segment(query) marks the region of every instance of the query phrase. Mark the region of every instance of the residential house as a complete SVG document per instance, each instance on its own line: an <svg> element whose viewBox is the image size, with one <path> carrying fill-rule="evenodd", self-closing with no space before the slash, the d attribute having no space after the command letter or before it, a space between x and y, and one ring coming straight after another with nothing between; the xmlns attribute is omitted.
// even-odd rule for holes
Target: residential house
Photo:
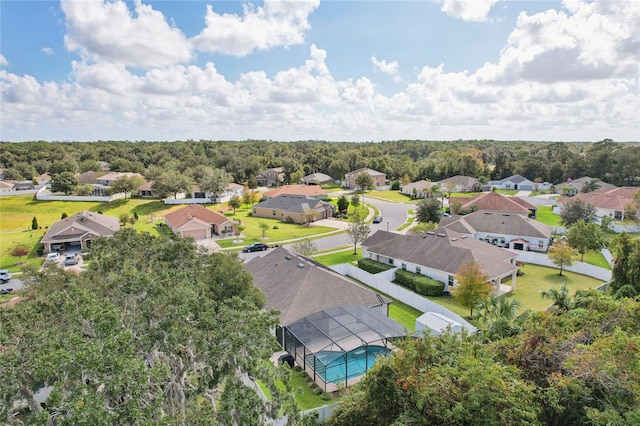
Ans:
<svg viewBox="0 0 640 426"><path fill-rule="evenodd" d="M612 189L619 188L617 186L604 182L603 181L586 176L578 179L568 179L566 183L557 185L554 186L555 191L554 192L562 194L564 196L574 196L582 192L583 187L588 184L592 181L596 180L598 186L597 190L602 190L604 191Z"/></svg>
<svg viewBox="0 0 640 426"><path fill-rule="evenodd" d="M192 198L181 200L184 202L194 202L196 199L203 203L220 203L227 202L235 196L242 197L244 193L244 186L231 182L221 193L215 194L201 191L199 186L194 186L191 194Z"/></svg>
<svg viewBox="0 0 640 426"><path fill-rule="evenodd" d="M258 175L255 179L258 186L263 186L268 187L277 186L281 185L284 181L285 175L283 167L278 167L276 168L272 168L265 170Z"/></svg>
<svg viewBox="0 0 640 426"><path fill-rule="evenodd" d="M512 190L534 191L537 188L536 183L518 174L499 180L490 181L489 184L494 187L499 189Z"/></svg>
<svg viewBox="0 0 640 426"><path fill-rule="evenodd" d="M98 184L107 187L111 186L112 183L119 178L124 176L128 177L137 176L143 179L143 176L138 173L128 172L111 172L106 174L105 174L96 178Z"/></svg>
<svg viewBox="0 0 640 426"><path fill-rule="evenodd" d="M345 181L343 181L342 186L352 189L359 189L356 183L356 179L360 174L365 173L369 175L373 180L373 188L379 188L384 187L386 183L386 174L373 170L369 168L362 168L345 174Z"/></svg>
<svg viewBox="0 0 640 426"><path fill-rule="evenodd" d="M81 250L88 248L93 240L100 237L109 237L116 233L120 228L119 222L117 218L88 211L83 211L72 216L69 216L56 222L50 226L41 241L44 245L45 251L49 252L54 251L78 249Z"/></svg>
<svg viewBox="0 0 640 426"><path fill-rule="evenodd" d="M306 185L317 185L330 184L334 182L334 180L331 176L321 173L313 173L302 178L302 182Z"/></svg>
<svg viewBox="0 0 640 426"><path fill-rule="evenodd" d="M31 190L35 188L35 186L32 180L28 180L24 181L20 181L14 182L14 190L19 191L27 190Z"/></svg>
<svg viewBox="0 0 640 426"><path fill-rule="evenodd" d="M98 177L105 175L105 172L104 172L89 171L78 174L76 177L77 182L82 185L85 184L89 184L93 185L98 183L97 180Z"/></svg>
<svg viewBox="0 0 640 426"><path fill-rule="evenodd" d="M579 199L589 204L593 205L596 211L596 216L600 218L606 217L610 217L618 221L622 221L626 219L625 214L625 208L630 205L633 206L635 202L634 198L640 188L636 187L621 187L607 190L600 190L588 193L579 193L572 197L562 197L556 201L557 205L554 209L554 213L559 214L564 204L575 199ZM638 211L637 207L635 210Z"/></svg>
<svg viewBox="0 0 640 426"><path fill-rule="evenodd" d="M301 195L279 195L279 196L265 200L253 206L252 211L253 217L257 217L278 219L285 222L304 224L318 220L332 217L334 207L330 203Z"/></svg>
<svg viewBox="0 0 640 426"><path fill-rule="evenodd" d="M46 186L50 184L51 177L48 173L44 173L36 177L37 185L40 188Z"/></svg>
<svg viewBox="0 0 640 426"><path fill-rule="evenodd" d="M552 240L552 227L532 219L523 214L500 211L479 211L462 216L442 217L439 226L445 229L450 229L478 240L486 242L496 246L517 250L546 252Z"/></svg>
<svg viewBox="0 0 640 426"><path fill-rule="evenodd" d="M448 191L450 188L451 192L460 192L464 193L473 192L478 192L482 190L481 185L482 186L476 178L468 176L457 175L438 181L437 183L440 187L443 192L450 192Z"/></svg>
<svg viewBox="0 0 640 426"><path fill-rule="evenodd" d="M491 245L450 229L440 227L435 230L419 235L405 235L379 230L369 237L362 243L363 251L363 257L394 266L412 272L428 276L433 279L445 283L445 290L451 290L456 284L455 277L461 266L474 262L479 264L496 292L502 292L509 291L506 287L501 285L502 281L511 278L511 290L515 289L516 283L516 275L519 268L516 264L517 255L508 250Z"/></svg>
<svg viewBox="0 0 640 426"><path fill-rule="evenodd" d="M288 360L304 369L323 391L330 392L356 384L374 363L366 362L355 367L355 363L340 361L354 358L374 360L375 356L392 353L394 347L392 342L407 335L404 327L388 317L388 307L391 301L375 292L348 279L312 260L279 247L262 257L256 257L245 264L245 270L253 276L253 284L265 293L266 309L279 311L280 324L273 330L277 340L287 354Z"/></svg>
<svg viewBox="0 0 640 426"><path fill-rule="evenodd" d="M401 186L401 193L414 198L425 198L429 196L430 191L432 187L439 184L433 182L422 180L414 182Z"/></svg>
<svg viewBox="0 0 640 426"><path fill-rule="evenodd" d="M0 180L0 193L11 193L15 192L14 186L14 182L12 182L4 181Z"/></svg>
<svg viewBox="0 0 640 426"><path fill-rule="evenodd" d="M274 198L280 195L299 195L320 200L324 200L328 197L328 192L320 187L315 185L310 185L301 184L297 185L285 185L280 187L263 193L263 199L267 199Z"/></svg>
<svg viewBox="0 0 640 426"><path fill-rule="evenodd" d="M197 204L191 204L165 215L165 222L171 231L184 237L191 237L197 240L212 238L213 235L232 235L236 234L236 223L232 220L221 214L213 211Z"/></svg>
<svg viewBox="0 0 640 426"><path fill-rule="evenodd" d="M522 214L534 219L537 214L537 206L534 205L521 198L506 196L494 191L489 191L470 198L452 197L449 202L450 207L459 202L461 205L459 214L463 214L475 211L487 211L504 212Z"/></svg>
<svg viewBox="0 0 640 426"><path fill-rule="evenodd" d="M291 324L308 315L327 308L345 305L360 305L380 307L386 315L391 300L381 297L375 292L335 272L312 260L281 247L271 249L265 256L255 257L244 265L245 270L252 275L254 285L264 292L266 300L266 309L274 309L279 311L280 324L284 326Z"/></svg>
<svg viewBox="0 0 640 426"><path fill-rule="evenodd" d="M138 192L138 195L143 198L160 198L152 189L153 181L149 181L144 183L137 188Z"/></svg>

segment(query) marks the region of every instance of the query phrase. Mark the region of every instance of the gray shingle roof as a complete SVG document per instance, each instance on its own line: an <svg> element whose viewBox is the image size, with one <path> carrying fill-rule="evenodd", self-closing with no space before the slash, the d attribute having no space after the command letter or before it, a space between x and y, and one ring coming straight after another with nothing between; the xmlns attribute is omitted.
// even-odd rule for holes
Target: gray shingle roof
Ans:
<svg viewBox="0 0 640 426"><path fill-rule="evenodd" d="M293 213L305 213L309 208L314 209L322 209L329 208L330 204L310 197L295 195L279 195L279 196L263 201L255 205L254 207L267 208L275 209Z"/></svg>
<svg viewBox="0 0 640 426"><path fill-rule="evenodd" d="M420 235L402 235L379 230L361 244L370 252L449 273L456 274L462 265L474 261L480 264L490 279L508 274L518 269L508 261L517 256L507 250L496 247L485 242L478 241L447 228L439 228L431 232Z"/></svg>
<svg viewBox="0 0 640 426"><path fill-rule="evenodd" d="M281 326L288 325L308 315L327 308L345 305L357 305L372 306L380 304L381 300L375 292L357 284L335 272L284 248L280 247L271 250L268 254L262 257L257 257L245 264L245 270L252 275L254 284L265 293L267 308L279 310Z"/></svg>
<svg viewBox="0 0 640 426"><path fill-rule="evenodd" d="M491 211L478 211L476 212L462 216L454 216L442 218L440 226L460 232L473 234L477 232L502 234L545 239L549 239L552 234L552 227L535 220L519 214L506 213ZM465 231L464 229L471 230L472 232Z"/></svg>

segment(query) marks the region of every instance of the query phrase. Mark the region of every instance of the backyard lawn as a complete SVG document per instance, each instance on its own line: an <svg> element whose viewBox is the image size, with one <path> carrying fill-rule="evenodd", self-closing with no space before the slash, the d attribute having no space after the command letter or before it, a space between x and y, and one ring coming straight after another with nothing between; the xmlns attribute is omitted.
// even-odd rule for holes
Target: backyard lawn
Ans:
<svg viewBox="0 0 640 426"><path fill-rule="evenodd" d="M550 226L562 226L561 219L560 215L555 214L552 210L552 206L538 206L536 219L541 222Z"/></svg>
<svg viewBox="0 0 640 426"><path fill-rule="evenodd" d="M357 248L357 254L353 255L353 247L351 246L350 248L342 251L325 254L319 254L311 257L318 262L326 266L330 266L345 263L350 263L356 261L362 257L362 248Z"/></svg>

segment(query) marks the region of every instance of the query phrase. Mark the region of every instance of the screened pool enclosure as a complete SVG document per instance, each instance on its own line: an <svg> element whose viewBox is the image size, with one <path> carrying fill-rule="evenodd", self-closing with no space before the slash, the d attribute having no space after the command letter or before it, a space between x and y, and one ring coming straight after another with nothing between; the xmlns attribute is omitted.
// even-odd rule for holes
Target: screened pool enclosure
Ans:
<svg viewBox="0 0 640 426"><path fill-rule="evenodd" d="M307 316L285 327L284 332L285 350L293 356L297 364L304 367L306 371L326 393L337 390L339 385L350 386L358 381L367 370L372 367L376 358L390 353L392 349L391 340L405 336L405 331L402 326L375 308L360 306L342 306L322 310Z"/></svg>

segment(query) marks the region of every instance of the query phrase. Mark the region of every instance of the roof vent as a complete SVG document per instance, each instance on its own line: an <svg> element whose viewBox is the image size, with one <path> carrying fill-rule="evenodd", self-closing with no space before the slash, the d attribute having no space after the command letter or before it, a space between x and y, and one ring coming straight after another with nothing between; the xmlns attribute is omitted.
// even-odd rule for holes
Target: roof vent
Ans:
<svg viewBox="0 0 640 426"><path fill-rule="evenodd" d="M461 238L463 239L467 238L467 235L462 235Z"/></svg>
<svg viewBox="0 0 640 426"><path fill-rule="evenodd" d="M511 215L507 213L503 213L503 216L509 216Z"/></svg>
<svg viewBox="0 0 640 426"><path fill-rule="evenodd" d="M297 267L302 268L304 268L305 264L304 266L304 263L299 263L298 262Z"/></svg>
<svg viewBox="0 0 640 426"><path fill-rule="evenodd" d="M452 238L451 241L456 241L459 239L457 238Z"/></svg>
<svg viewBox="0 0 640 426"><path fill-rule="evenodd" d="M491 215L491 212L485 212L485 215Z"/></svg>
<svg viewBox="0 0 640 426"><path fill-rule="evenodd" d="M293 258L289 255L286 255L285 258L286 260L290 260Z"/></svg>
<svg viewBox="0 0 640 426"><path fill-rule="evenodd" d="M444 237L447 236L443 233L438 233L437 236L440 237Z"/></svg>
<svg viewBox="0 0 640 426"><path fill-rule="evenodd" d="M436 234L432 231L427 231L427 234L431 235L435 235Z"/></svg>

